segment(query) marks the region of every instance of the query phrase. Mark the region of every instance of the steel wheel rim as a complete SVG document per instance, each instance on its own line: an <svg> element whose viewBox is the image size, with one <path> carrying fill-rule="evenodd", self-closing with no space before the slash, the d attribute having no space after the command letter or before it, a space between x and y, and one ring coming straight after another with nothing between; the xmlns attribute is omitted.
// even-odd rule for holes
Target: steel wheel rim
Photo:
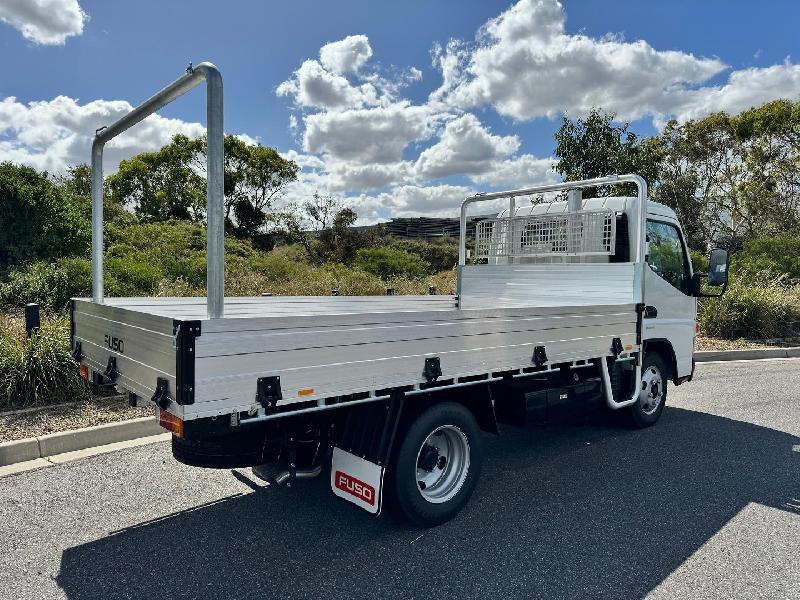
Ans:
<svg viewBox="0 0 800 600"><path fill-rule="evenodd" d="M442 425L429 434L418 450L415 472L418 490L425 500L434 504L445 503L457 494L467 477L470 464L470 450L467 438L463 431L455 425Z"/></svg>
<svg viewBox="0 0 800 600"><path fill-rule="evenodd" d="M662 375L659 369L655 366L651 365L642 373L642 377L639 398L639 402L642 410L645 414L650 415L657 411L664 397L664 384Z"/></svg>

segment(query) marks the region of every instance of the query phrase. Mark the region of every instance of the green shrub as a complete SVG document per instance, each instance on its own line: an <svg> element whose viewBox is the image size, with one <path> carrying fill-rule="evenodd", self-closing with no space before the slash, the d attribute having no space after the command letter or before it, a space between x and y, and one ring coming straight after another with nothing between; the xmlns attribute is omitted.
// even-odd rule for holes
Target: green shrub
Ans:
<svg viewBox="0 0 800 600"><path fill-rule="evenodd" d="M767 271L777 275L785 274L791 279L800 280L800 235L792 235L788 233L770 237L762 237L745 242L743 250L735 255L736 266L752 272Z"/></svg>
<svg viewBox="0 0 800 600"><path fill-rule="evenodd" d="M703 335L728 339L764 339L790 337L800 335L800 285L788 283L786 275L777 276L768 272L753 273L746 271L739 271L732 275L726 292L722 297L705 299L700 302L698 309L698 319Z"/></svg>
<svg viewBox="0 0 800 600"><path fill-rule="evenodd" d="M362 248L357 251L355 262L356 266L365 271L386 280L398 277L418 278L424 276L430 269L430 265L424 261L418 256L404 251L386 247L379 247L375 248Z"/></svg>
<svg viewBox="0 0 800 600"><path fill-rule="evenodd" d="M0 164L0 252L0 272L25 262L78 255L87 251L90 239L90 223L83 218L79 209L46 174L41 174L29 167L19 166L6 162Z"/></svg>
<svg viewBox="0 0 800 600"><path fill-rule="evenodd" d="M6 329L0 329L0 407L5 409L87 400L91 397L88 386L80 376L77 364L71 359L69 341L69 321L67 317L45 317L40 330L27 340Z"/></svg>
<svg viewBox="0 0 800 600"><path fill-rule="evenodd" d="M164 275L163 271L158 263L152 261L138 260L129 256L124 258L116 257L108 257L105 261L105 270L106 274L105 291L108 296L148 296L153 295Z"/></svg>
<svg viewBox="0 0 800 600"><path fill-rule="evenodd" d="M441 238L433 240L413 239L398 239L391 243L390 247L399 250L415 255L419 257L430 265L430 271L434 273L451 269L458 263L458 240L454 238Z"/></svg>
<svg viewBox="0 0 800 600"><path fill-rule="evenodd" d="M91 293L91 264L89 260L80 258L64 258L52 263L38 262L28 265L21 270L10 272L7 283L0 283L0 306L19 308L28 303L39 303L42 307L54 310L62 310L67 307L70 297L85 297Z"/></svg>

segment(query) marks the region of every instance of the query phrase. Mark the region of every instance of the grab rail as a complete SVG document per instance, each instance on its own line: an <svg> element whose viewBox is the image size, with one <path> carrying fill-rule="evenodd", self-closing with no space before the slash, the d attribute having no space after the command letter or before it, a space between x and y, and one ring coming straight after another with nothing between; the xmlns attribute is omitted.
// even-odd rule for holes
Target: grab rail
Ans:
<svg viewBox="0 0 800 600"><path fill-rule="evenodd" d="M195 66L189 65L186 73L112 124L98 129L93 140L91 163L92 225L92 300L101 305L104 301L103 244L103 151L107 142L205 81L207 86L207 313L209 318L221 318L224 313L224 146L223 119L223 86L221 74L215 65L209 62L203 62Z"/></svg>

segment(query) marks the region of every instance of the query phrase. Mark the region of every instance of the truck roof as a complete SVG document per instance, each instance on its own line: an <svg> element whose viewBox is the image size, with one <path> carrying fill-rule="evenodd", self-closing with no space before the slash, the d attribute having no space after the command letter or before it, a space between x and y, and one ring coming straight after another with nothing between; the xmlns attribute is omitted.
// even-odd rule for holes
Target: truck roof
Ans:
<svg viewBox="0 0 800 600"><path fill-rule="evenodd" d="M594 210L606 208L621 212L633 207L637 201L637 197L603 197L586 199L583 205L584 210ZM542 214L562 213L567 211L567 201L558 201L556 202L542 203L516 207L515 216L524 216ZM648 200L648 215L665 217L677 220L675 212L670 208L663 204ZM508 216L508 208L499 213L498 217Z"/></svg>

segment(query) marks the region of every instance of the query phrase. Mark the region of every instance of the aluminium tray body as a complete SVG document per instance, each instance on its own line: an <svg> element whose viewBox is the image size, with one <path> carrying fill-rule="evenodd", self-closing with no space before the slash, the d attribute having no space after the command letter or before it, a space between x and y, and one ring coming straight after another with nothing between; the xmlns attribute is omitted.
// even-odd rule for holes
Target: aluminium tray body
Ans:
<svg viewBox="0 0 800 600"><path fill-rule="evenodd" d="M442 382L530 367L535 346L545 346L548 364L578 361L609 355L613 338L620 338L624 347L637 351L636 274L632 265L591 266L575 264L560 270L533 265L479 266L462 268L459 296L313 297L276 297L226 298L224 319L206 319L205 298L108 298L103 305L79 298L73 302L73 343L81 342L82 360L90 369L102 374L112 356L116 359L117 386L146 399L154 393L158 377L166 380L172 402L168 410L186 420L259 410L256 395L258 378L280 376L281 396L278 407L324 405L326 399L357 394L379 397L391 388L424 384L424 358L439 357ZM196 327L198 335L185 336ZM602 275L605 285L596 282Z"/></svg>

